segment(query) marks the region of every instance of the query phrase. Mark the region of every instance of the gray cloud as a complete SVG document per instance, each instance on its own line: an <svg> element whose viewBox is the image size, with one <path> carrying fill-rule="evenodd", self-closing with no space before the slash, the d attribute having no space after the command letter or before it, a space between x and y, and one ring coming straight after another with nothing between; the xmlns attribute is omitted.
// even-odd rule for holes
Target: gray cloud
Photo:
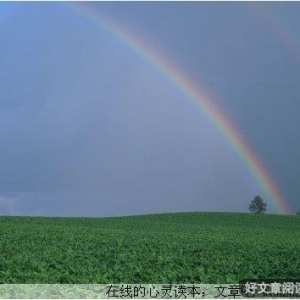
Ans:
<svg viewBox="0 0 300 300"><path fill-rule="evenodd" d="M154 69L151 65L106 31L64 6L57 4L20 3L6 20L6 32L0 22L0 41L4 46L0 52L1 71L0 76L0 209L3 214L35 215L104 216L159 212L207 210L246 211L248 204L256 193L267 197L245 164L232 147L200 111L188 103L185 95ZM271 46L277 43L276 37L268 35L268 29L256 25L252 28L253 18L238 5L227 5L228 16L214 5L188 4L183 8L165 4L159 10L156 4L115 4L102 4L105 13L138 33L173 60L197 82L201 83L216 96L216 101L237 125L277 180L293 206L296 202L298 191L295 182L299 175L299 143L297 137L298 120L296 96L299 88L296 84L299 70L291 65L291 58L283 55L286 50ZM139 11L139 17L133 14L132 5ZM275 211L269 198L270 211Z"/></svg>

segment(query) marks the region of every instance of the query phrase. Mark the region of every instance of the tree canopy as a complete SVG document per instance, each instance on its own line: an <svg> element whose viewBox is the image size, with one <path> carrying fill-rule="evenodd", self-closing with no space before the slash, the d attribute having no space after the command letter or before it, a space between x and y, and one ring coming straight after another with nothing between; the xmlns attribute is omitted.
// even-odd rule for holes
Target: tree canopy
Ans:
<svg viewBox="0 0 300 300"><path fill-rule="evenodd" d="M249 205L249 211L253 213L265 213L267 205L267 203L263 201L263 200L260 196L256 195Z"/></svg>

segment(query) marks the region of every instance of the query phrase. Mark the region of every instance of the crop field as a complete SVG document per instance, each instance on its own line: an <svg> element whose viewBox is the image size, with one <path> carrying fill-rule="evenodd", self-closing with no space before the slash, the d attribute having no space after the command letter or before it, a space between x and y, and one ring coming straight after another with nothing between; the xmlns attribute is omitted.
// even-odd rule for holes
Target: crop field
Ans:
<svg viewBox="0 0 300 300"><path fill-rule="evenodd" d="M265 215L226 213L175 213L113 218L59 218L37 217L0 217L0 283L173 283L236 283L244 279L300 279L300 216Z"/></svg>

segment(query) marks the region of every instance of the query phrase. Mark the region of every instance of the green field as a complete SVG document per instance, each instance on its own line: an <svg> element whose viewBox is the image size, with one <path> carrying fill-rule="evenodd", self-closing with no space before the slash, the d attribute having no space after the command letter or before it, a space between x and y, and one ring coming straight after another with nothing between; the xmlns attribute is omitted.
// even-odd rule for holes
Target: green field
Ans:
<svg viewBox="0 0 300 300"><path fill-rule="evenodd" d="M300 216L265 215L226 213L177 213L111 218L58 218L36 217L0 217L0 283L202 283L235 283L244 279L300 279Z"/></svg>

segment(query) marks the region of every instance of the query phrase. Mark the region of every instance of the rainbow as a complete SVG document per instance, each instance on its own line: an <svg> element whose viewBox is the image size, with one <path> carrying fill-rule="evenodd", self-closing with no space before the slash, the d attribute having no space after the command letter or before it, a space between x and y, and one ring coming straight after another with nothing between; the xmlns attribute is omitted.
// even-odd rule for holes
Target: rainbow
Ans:
<svg viewBox="0 0 300 300"><path fill-rule="evenodd" d="M255 153L246 142L235 126L232 123L219 109L211 98L193 84L191 80L163 57L151 50L151 52L144 43L136 37L107 18L96 11L87 3L82 4L78 3L70 3L62 4L67 6L92 22L98 25L103 29L126 45L136 53L142 57L147 61L173 85L177 87L196 108L210 121L223 136L245 163L252 174L265 193L270 197L279 213L286 214L290 213L287 202L281 194L277 186L264 166Z"/></svg>
<svg viewBox="0 0 300 300"><path fill-rule="evenodd" d="M282 42L290 52L290 53L294 55L298 62L300 61L300 46L295 34L291 30L283 18L279 15L263 6L257 5L251 5L249 6L255 16L260 18L265 23L272 33L276 35Z"/></svg>

